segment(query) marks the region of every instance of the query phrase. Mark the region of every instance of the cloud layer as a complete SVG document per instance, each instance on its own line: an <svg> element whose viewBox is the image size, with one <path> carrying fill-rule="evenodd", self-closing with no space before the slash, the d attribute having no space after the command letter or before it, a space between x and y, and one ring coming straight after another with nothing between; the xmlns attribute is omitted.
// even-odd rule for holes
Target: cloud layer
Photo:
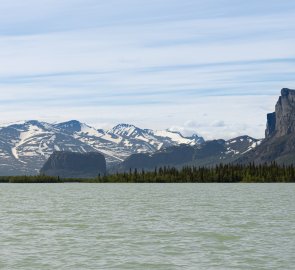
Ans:
<svg viewBox="0 0 295 270"><path fill-rule="evenodd" d="M120 122L130 122L142 127L159 129L170 128L180 130L187 134L198 133L208 138L226 138L238 135L247 134L257 137L263 137L265 125L265 114L273 109L281 87L295 87L295 4L291 1L250 1L226 0L218 1L142 0L111 0L107 1L83 0L45 0L41 2L36 0L20 1L12 0L0 4L0 122L6 122L27 119L42 119L48 121L61 121L76 118L99 127L109 127Z"/></svg>

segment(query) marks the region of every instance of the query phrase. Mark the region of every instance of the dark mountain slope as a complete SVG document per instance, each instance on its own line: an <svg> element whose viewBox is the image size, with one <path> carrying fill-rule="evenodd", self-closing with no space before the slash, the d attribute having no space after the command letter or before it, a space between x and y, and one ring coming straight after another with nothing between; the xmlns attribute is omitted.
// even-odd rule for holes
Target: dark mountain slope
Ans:
<svg viewBox="0 0 295 270"><path fill-rule="evenodd" d="M106 172L106 163L105 159L103 155L99 153L86 153L60 152L54 152L47 161L41 169L40 173L50 176L59 176L65 178L88 178L97 177L99 174L103 176Z"/></svg>
<svg viewBox="0 0 295 270"><path fill-rule="evenodd" d="M210 166L222 163L229 163L235 161L243 155L257 146L261 142L248 136L242 136L227 141L223 140L216 140L208 141L198 146L193 146L183 145L162 149L152 154L133 154L125 160L119 165L111 169L111 173L118 172L127 172L131 169L146 170L153 170L157 167L165 166L182 167L187 165L202 166Z"/></svg>

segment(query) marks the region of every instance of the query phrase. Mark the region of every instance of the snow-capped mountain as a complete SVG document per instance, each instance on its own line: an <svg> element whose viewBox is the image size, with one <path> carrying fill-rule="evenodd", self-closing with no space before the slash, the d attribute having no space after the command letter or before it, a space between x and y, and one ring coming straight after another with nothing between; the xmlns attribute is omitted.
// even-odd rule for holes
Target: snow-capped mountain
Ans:
<svg viewBox="0 0 295 270"><path fill-rule="evenodd" d="M155 131L148 129L141 129L133 125L124 124L120 124L109 130L96 129L88 125L75 120L63 123L53 124L33 120L13 124L3 125L0 129L0 175L32 174L36 174L45 162L54 151L90 152L95 151L101 152L106 158L108 165L113 165L122 161L131 154L153 152L160 150L161 148L183 144L194 145L199 145L204 142L203 138L196 135L189 137L184 137L180 133L167 130L163 131Z"/></svg>
<svg viewBox="0 0 295 270"><path fill-rule="evenodd" d="M117 166L110 168L111 173L122 172L127 172L131 169L136 169L140 170L151 171L162 166L172 166L176 167L191 166L214 166L221 163L225 164L235 162L242 156L258 146L262 141L246 136L242 136L226 141L221 139L217 140L207 141L202 144L193 146L182 144L178 146L167 147L155 152L142 154L137 153L130 156Z"/></svg>

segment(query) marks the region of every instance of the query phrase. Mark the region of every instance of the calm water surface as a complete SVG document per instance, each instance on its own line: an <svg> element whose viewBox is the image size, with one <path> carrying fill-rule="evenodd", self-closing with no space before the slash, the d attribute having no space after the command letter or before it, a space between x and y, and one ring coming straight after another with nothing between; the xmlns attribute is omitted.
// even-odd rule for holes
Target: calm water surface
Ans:
<svg viewBox="0 0 295 270"><path fill-rule="evenodd" d="M0 269L158 269L295 269L295 184L289 184L0 184Z"/></svg>

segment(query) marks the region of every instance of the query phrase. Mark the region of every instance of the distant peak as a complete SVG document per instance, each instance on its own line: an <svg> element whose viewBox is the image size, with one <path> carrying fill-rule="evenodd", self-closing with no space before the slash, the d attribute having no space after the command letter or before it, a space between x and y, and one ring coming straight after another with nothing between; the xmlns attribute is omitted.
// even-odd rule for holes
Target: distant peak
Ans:
<svg viewBox="0 0 295 270"><path fill-rule="evenodd" d="M174 130L168 129L166 129L166 131L172 133L180 135L181 137L185 137L180 133L182 132Z"/></svg>
<svg viewBox="0 0 295 270"><path fill-rule="evenodd" d="M11 122L1 123L0 126L2 128L13 126L25 125L28 121L26 120L21 120L19 121Z"/></svg>
<svg viewBox="0 0 295 270"><path fill-rule="evenodd" d="M76 120L70 120L70 121L59 123L55 125L56 127L72 131L73 132L77 132L81 131L81 129L82 123Z"/></svg>
<svg viewBox="0 0 295 270"><path fill-rule="evenodd" d="M228 140L226 141L232 143L236 142L245 141L256 141L259 139L256 139L247 135L240 135L242 136L235 137Z"/></svg>
<svg viewBox="0 0 295 270"><path fill-rule="evenodd" d="M82 123L77 120L71 120L64 122L58 124L63 125L82 125L80 124Z"/></svg>
<svg viewBox="0 0 295 270"><path fill-rule="evenodd" d="M195 133L191 135L190 138L199 138L201 137L197 134Z"/></svg>
<svg viewBox="0 0 295 270"><path fill-rule="evenodd" d="M108 132L115 133L124 131L132 129L134 130L136 129L140 129L135 126L131 124L121 123L122 124L118 124L108 131Z"/></svg>
<svg viewBox="0 0 295 270"><path fill-rule="evenodd" d="M113 127L113 129L120 128L131 128L129 127L137 128L137 127L131 124L123 123L119 123L121 124L117 124L117 125Z"/></svg>
<svg viewBox="0 0 295 270"><path fill-rule="evenodd" d="M41 122L37 120L25 120L27 121L19 122L12 125L32 126L43 127L43 126L45 123L46 122Z"/></svg>
<svg viewBox="0 0 295 270"><path fill-rule="evenodd" d="M139 128L133 125L122 123L124 124L119 124L114 127L107 132L107 133L111 134L120 135L118 136L128 137L137 136L140 134L146 133L146 131Z"/></svg>
<svg viewBox="0 0 295 270"><path fill-rule="evenodd" d="M24 123L26 124L37 125L41 124L39 123L42 123L37 120L29 120Z"/></svg>

